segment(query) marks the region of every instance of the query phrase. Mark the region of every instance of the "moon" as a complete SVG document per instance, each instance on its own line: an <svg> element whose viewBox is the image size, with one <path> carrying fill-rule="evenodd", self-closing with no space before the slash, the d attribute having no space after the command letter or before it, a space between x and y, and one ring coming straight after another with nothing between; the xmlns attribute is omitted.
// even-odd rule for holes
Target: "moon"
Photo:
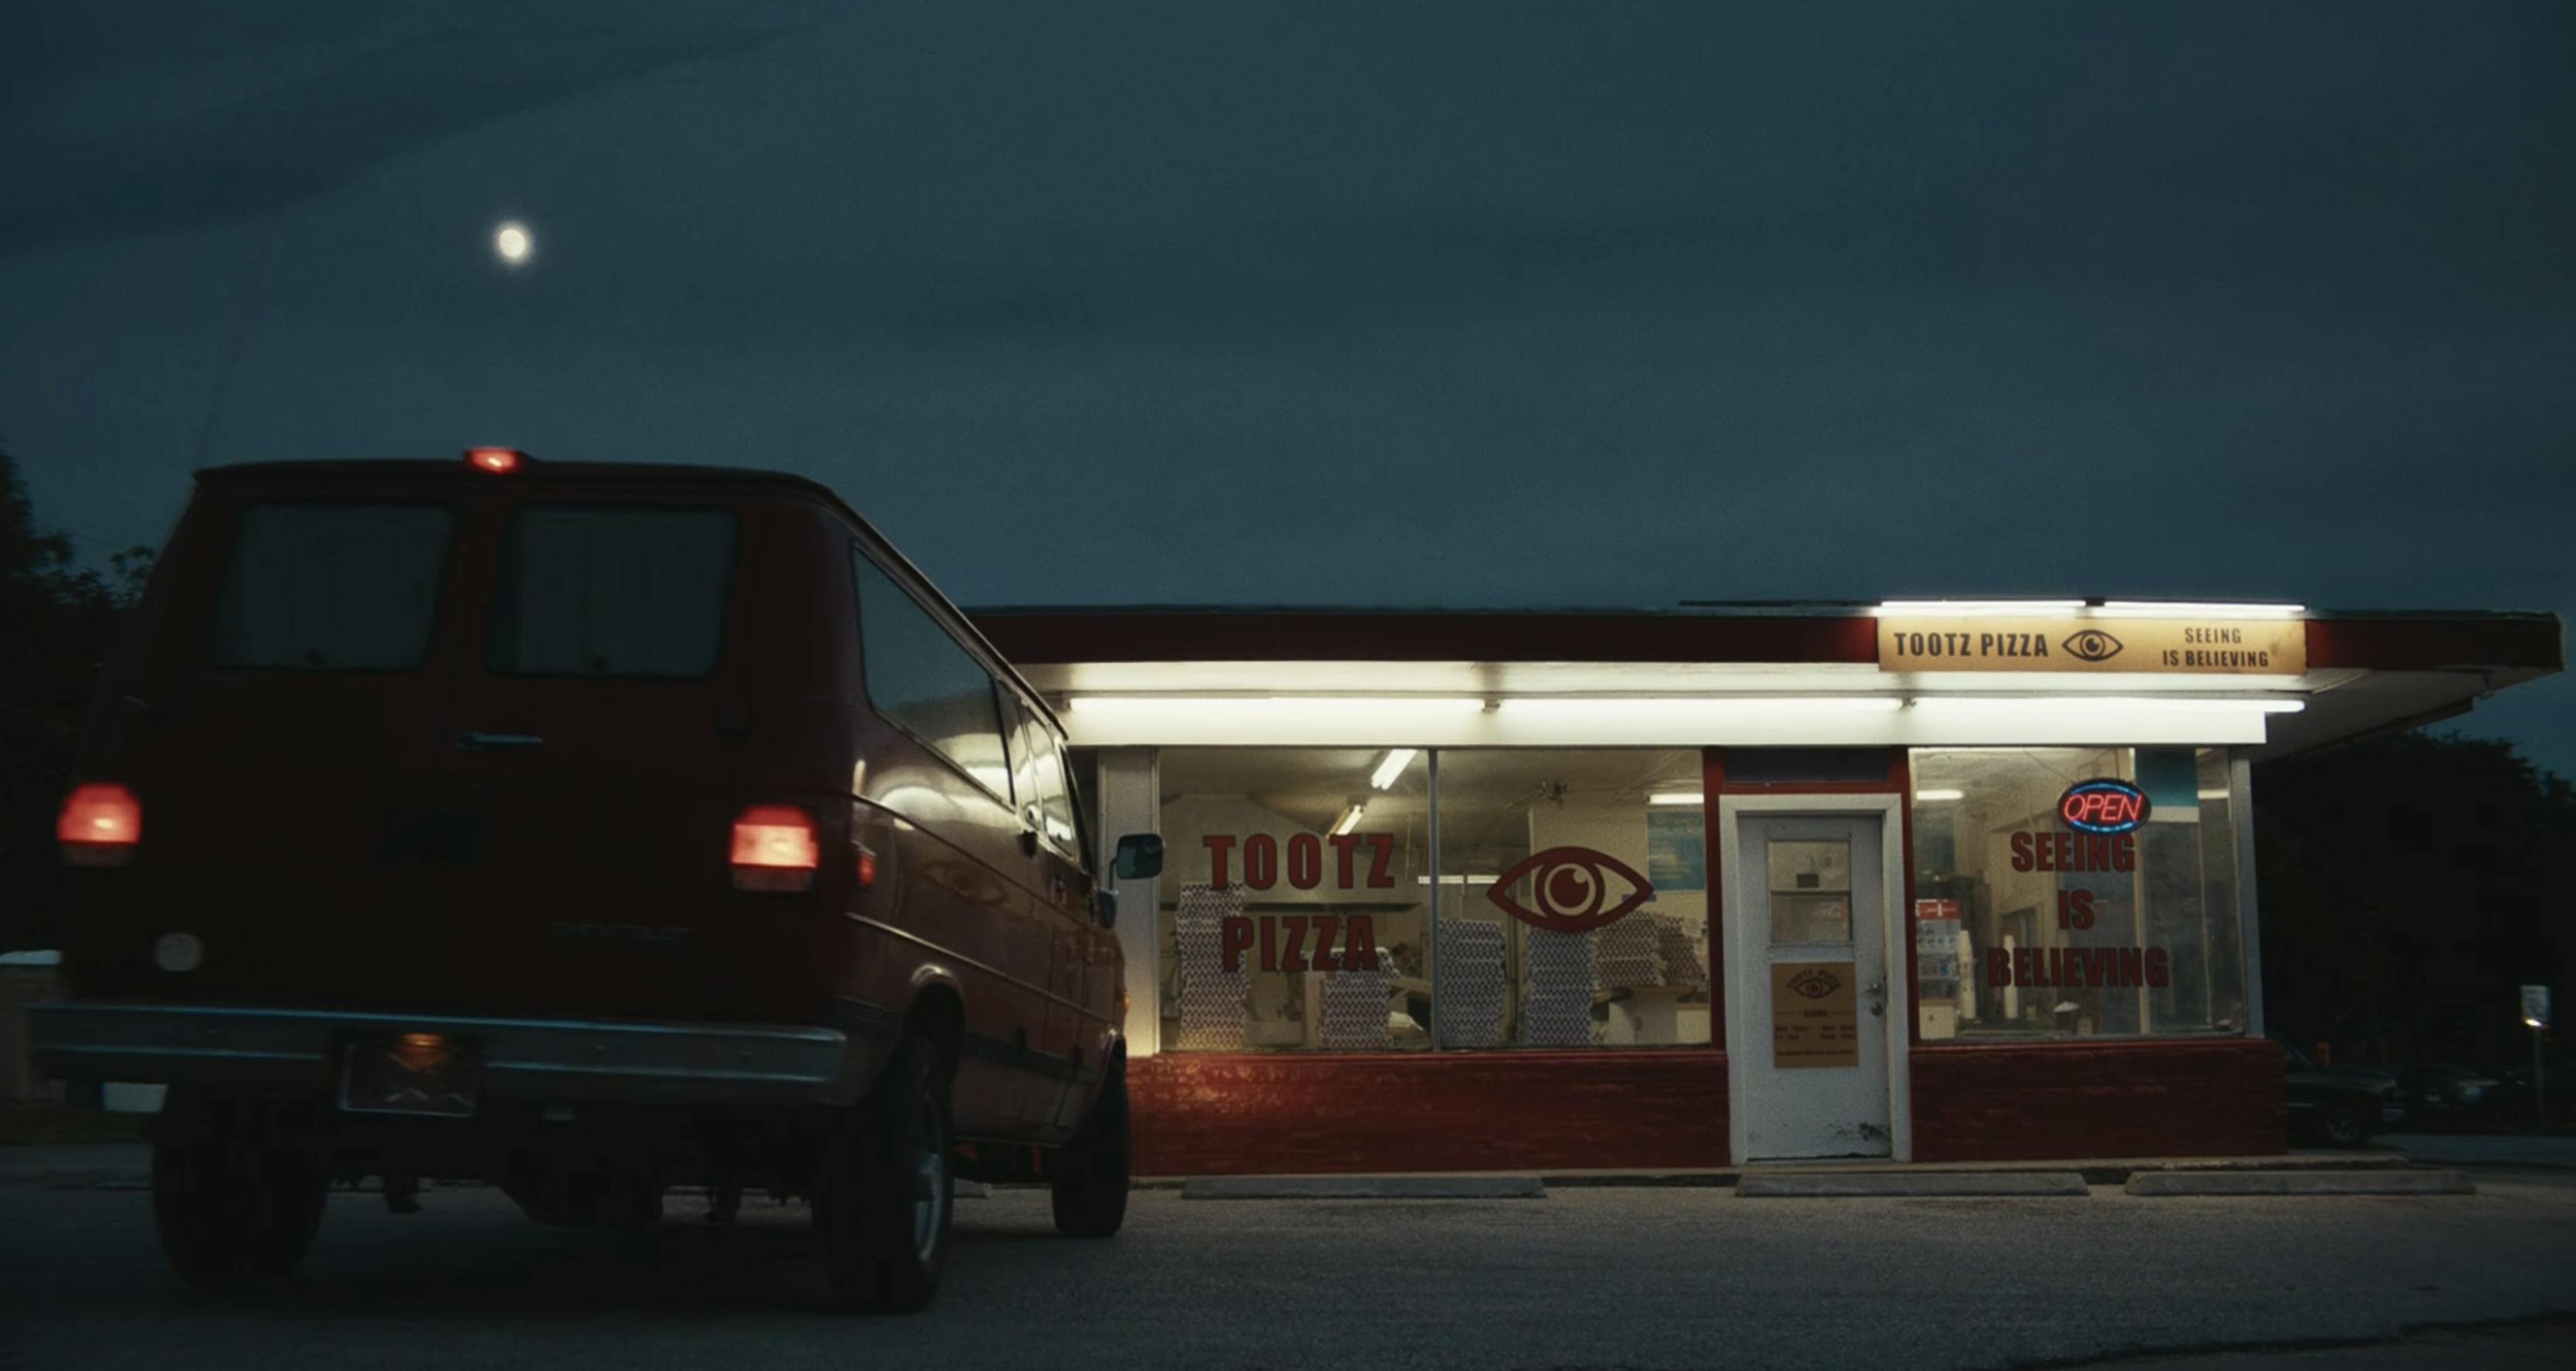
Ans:
<svg viewBox="0 0 2576 1371"><path fill-rule="evenodd" d="M496 254L507 265L515 267L525 264L532 257L534 242L533 235L525 226L515 221L508 221L499 225L494 234L493 243Z"/></svg>

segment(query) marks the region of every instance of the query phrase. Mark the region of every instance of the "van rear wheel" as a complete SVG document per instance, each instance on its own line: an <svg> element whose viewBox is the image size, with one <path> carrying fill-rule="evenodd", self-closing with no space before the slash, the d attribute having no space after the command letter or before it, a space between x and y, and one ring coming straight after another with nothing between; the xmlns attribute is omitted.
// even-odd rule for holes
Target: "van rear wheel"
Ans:
<svg viewBox="0 0 2576 1371"><path fill-rule="evenodd" d="M872 1313L906 1313L925 1307L935 1293L948 1252L953 1203L951 1154L954 1136L945 1069L931 1040L916 1034L903 1040L871 1098L843 1114L822 1140L812 1193L813 1220L836 1301L846 1308Z"/></svg>
<svg viewBox="0 0 2576 1371"><path fill-rule="evenodd" d="M1131 1122L1123 1055L1112 1058L1093 1108L1080 1133L1054 1160L1050 1178L1054 1223L1060 1233L1077 1238L1107 1238L1122 1228L1131 1186Z"/></svg>
<svg viewBox="0 0 2576 1371"><path fill-rule="evenodd" d="M209 1292L240 1292L279 1282L293 1274L313 1242L327 1199L329 1173L301 1148L288 1111L254 1098L172 1089L152 1144L151 1186L155 1224L166 1259L188 1285Z"/></svg>

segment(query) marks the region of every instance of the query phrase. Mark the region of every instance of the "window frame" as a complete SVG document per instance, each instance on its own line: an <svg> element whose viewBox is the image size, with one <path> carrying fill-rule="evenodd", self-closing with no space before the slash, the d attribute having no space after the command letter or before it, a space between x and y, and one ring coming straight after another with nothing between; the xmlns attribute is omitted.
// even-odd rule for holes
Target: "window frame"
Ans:
<svg viewBox="0 0 2576 1371"><path fill-rule="evenodd" d="M1915 972L1916 1023L1912 1026L1913 1050L1937 1052L1999 1047L2127 1045L2166 1042L2203 1042L2261 1036L2254 1026L2257 968L2244 955L2251 891L2245 882L2244 853L2239 853L2227 876L2235 888L2232 911L2236 924L2235 991L2240 1016L2231 1027L2217 1021L2194 1027L2167 1027L2126 1032L2085 1034L2048 1028L1956 1030L1948 1037L1931 1037L1921 1033L1922 976ZM2222 744L2117 743L2095 744L1972 745L1964 744L1919 745L1907 747L1907 787L1902 793L1908 829L1908 891L1922 875L1920 849L1911 831L1916 827L1915 792L1923 786L1920 755L1925 752L2117 751L2125 754L2128 772L2135 775L2139 751L2167 748L2192 752L2216 751L2230 774L2241 748ZM2248 797L2230 785L2226 802L2232 842L2239 808ZM1980 998L2002 992L1982 984L1982 974L1964 961L1959 968L1961 985L1977 976ZM1903 917L1909 939L1919 937L1919 919L1910 893ZM2047 914L2044 905L2026 907L2035 927ZM2141 843L2132 881L2143 878L2144 851ZM2026 911L2020 907L1994 912L2006 919ZM2048 994L2057 987L2028 987L2030 993ZM2140 986L2141 995L2153 994L2152 988ZM1909 941L1908 962L1915 960Z"/></svg>
<svg viewBox="0 0 2576 1371"><path fill-rule="evenodd" d="M973 645L956 633L942 612L885 564L864 541L850 539L853 624L859 659L858 688L871 716L906 738L1017 817L1018 811L1010 764L1010 741L1002 677ZM942 748L883 707L872 692L872 654L868 651L864 590L859 580L861 560L905 596L984 673L997 733L1004 748L1003 789L997 790Z"/></svg>

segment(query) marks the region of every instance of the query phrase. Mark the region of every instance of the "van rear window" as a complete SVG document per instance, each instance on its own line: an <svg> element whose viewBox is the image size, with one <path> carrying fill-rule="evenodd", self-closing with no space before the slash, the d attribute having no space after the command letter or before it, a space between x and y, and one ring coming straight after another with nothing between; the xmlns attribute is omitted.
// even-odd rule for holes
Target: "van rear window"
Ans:
<svg viewBox="0 0 2576 1371"><path fill-rule="evenodd" d="M536 506L518 512L505 547L487 657L489 668L502 673L666 677L702 677L714 671L721 645L734 556L735 526L732 514L716 509Z"/></svg>
<svg viewBox="0 0 2576 1371"><path fill-rule="evenodd" d="M450 539L451 513L437 504L277 503L250 504L239 517L215 611L209 659L218 667L308 670L405 670L421 665L431 635Z"/></svg>

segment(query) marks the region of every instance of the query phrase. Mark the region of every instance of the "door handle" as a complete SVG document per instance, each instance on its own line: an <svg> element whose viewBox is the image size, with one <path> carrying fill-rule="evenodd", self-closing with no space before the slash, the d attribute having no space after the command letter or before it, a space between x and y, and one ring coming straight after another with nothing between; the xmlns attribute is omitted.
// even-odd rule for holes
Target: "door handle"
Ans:
<svg viewBox="0 0 2576 1371"><path fill-rule="evenodd" d="M458 747L471 750L531 748L541 746L544 740L537 734L473 731L462 734L458 740Z"/></svg>
<svg viewBox="0 0 2576 1371"><path fill-rule="evenodd" d="M1883 1017L1885 1010L1885 999L1886 981L1882 977L1865 988L1870 998L1868 1007L1871 1015Z"/></svg>

